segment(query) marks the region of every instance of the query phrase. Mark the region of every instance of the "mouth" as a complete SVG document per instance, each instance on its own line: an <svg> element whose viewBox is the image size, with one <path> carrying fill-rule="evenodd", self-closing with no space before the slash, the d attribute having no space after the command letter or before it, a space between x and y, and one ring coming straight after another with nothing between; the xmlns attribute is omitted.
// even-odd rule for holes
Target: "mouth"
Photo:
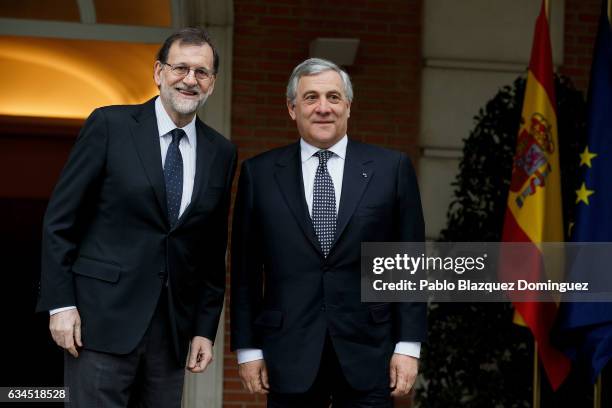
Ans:
<svg viewBox="0 0 612 408"><path fill-rule="evenodd" d="M181 95L189 97L197 97L199 94L199 92L191 90L183 89L179 88L175 88Z"/></svg>

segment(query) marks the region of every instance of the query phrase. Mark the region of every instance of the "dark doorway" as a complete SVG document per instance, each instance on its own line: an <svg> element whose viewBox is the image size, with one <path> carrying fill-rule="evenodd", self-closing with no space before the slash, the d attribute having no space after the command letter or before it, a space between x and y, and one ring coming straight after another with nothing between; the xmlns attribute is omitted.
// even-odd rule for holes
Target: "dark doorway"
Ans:
<svg viewBox="0 0 612 408"><path fill-rule="evenodd" d="M37 298L40 273L40 253L42 222L48 199L80 127L82 120L62 120L0 116L0 222L1 227L0 242L0 255L2 262L0 268L0 306L4 315L3 319L0 386L61 386L63 382L63 352L53 343L48 330L48 313L34 313Z"/></svg>
<svg viewBox="0 0 612 408"><path fill-rule="evenodd" d="M62 352L51 340L48 331L48 316L41 313L35 315L34 310L38 292L38 282L40 274L40 234L43 216L47 201L34 199L12 199L2 198L0 202L0 220L3 232L0 236L0 244L2 261L2 278L0 307L5 313L2 341L2 376L1 385L6 386L58 386L62 384Z"/></svg>

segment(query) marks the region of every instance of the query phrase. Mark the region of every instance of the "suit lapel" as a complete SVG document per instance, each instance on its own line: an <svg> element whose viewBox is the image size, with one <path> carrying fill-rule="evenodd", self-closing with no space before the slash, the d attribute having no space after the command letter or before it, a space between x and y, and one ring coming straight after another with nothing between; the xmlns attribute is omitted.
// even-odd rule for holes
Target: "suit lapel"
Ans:
<svg viewBox="0 0 612 408"><path fill-rule="evenodd" d="M342 189L338 217L335 241L330 252L333 251L333 246L337 243L353 214L374 173L372 160L366 157L363 151L361 144L353 142L349 139L347 147L343 176Z"/></svg>
<svg viewBox="0 0 612 408"><path fill-rule="evenodd" d="M131 133L140 159L148 179L152 186L159 205L162 211L164 221L167 225L167 209L165 189L165 184L161 159L161 153L158 128L155 114L154 99L153 99L143 105L141 110L134 115L135 122L131 126Z"/></svg>
<svg viewBox="0 0 612 408"><path fill-rule="evenodd" d="M286 202L304 234L316 250L322 255L321 249L313 227L306 203L301 165L299 142L289 146L277 161L276 166L275 178Z"/></svg>
<svg viewBox="0 0 612 408"><path fill-rule="evenodd" d="M210 170L216 154L217 150L215 145L207 134L203 124L197 117L196 119L197 142L196 149L196 167L193 190L190 204L188 206L180 217L174 228L180 227L188 216L198 199L200 193L206 190L210 176Z"/></svg>

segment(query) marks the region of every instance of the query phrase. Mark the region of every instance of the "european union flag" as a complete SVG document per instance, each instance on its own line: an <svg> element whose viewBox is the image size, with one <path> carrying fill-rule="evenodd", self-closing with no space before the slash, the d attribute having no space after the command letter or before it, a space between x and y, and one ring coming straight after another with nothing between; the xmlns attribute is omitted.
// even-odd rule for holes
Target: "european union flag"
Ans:
<svg viewBox="0 0 612 408"><path fill-rule="evenodd" d="M588 143L580 155L580 166L583 171L583 177L579 188L576 192L576 221L572 234L572 240L578 242L612 242L612 186L610 182L612 174L612 35L608 12L607 0L603 0L591 71L588 105ZM593 381L612 357L612 303L564 303L560 311L559 327L562 338L561 342L568 356L577 361L588 364ZM584 263L573 266L571 273L572 280L581 281L580 276L587 276L590 268Z"/></svg>

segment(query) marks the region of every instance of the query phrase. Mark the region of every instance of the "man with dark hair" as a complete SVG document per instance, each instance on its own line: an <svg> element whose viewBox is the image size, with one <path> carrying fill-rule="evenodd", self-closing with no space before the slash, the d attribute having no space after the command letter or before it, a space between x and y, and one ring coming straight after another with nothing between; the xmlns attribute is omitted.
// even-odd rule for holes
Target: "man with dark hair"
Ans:
<svg viewBox="0 0 612 408"><path fill-rule="evenodd" d="M104 107L95 110L85 122L49 202L43 226L41 289L37 310L50 312L50 331L55 342L65 350L65 383L70 389L71 405L77 407L125 407L129 404L150 407L180 407L185 367L194 373L204 371L212 358L212 348L223 304L225 285L225 257L227 237L227 216L236 161L236 150L224 137L198 119L195 113L213 91L219 58L205 30L188 27L169 37L160 49L153 76L161 94L142 105Z"/></svg>
<svg viewBox="0 0 612 408"><path fill-rule="evenodd" d="M215 46L211 41L207 31L201 29L196 27L188 27L176 32L166 39L158 51L156 59L162 63L166 63L168 59L168 55L172 45L178 41L184 45L199 45L208 44L212 51L213 55L213 73L217 74L219 66L219 56Z"/></svg>
<svg viewBox="0 0 612 408"><path fill-rule="evenodd" d="M287 87L287 107L301 137L297 143L270 151L245 161L242 166L234 214L232 243L231 348L237 351L240 378L248 391L268 394L268 408L316 408L343 407L390 408L393 397L408 394L415 380L421 343L426 335L426 305L422 303L361 303L360 251L362 242L398 241L419 242L424 241L424 226L419 193L414 171L406 154L356 142L346 137L353 92L349 75L330 61L310 58L295 67Z"/></svg>

